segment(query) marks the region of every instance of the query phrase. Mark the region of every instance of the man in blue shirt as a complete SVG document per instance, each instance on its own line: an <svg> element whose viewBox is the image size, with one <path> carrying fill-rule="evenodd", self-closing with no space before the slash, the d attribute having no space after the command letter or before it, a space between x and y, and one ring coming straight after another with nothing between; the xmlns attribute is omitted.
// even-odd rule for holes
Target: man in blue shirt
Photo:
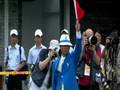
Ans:
<svg viewBox="0 0 120 90"><path fill-rule="evenodd" d="M80 25L78 21L77 20L76 29L76 43L74 51L70 53L69 50L72 45L70 41L69 35L61 35L60 40L60 52L61 52L59 56L53 61L52 79L52 90L79 90L77 83L76 76L77 63L78 63L80 55L81 49L81 40Z"/></svg>

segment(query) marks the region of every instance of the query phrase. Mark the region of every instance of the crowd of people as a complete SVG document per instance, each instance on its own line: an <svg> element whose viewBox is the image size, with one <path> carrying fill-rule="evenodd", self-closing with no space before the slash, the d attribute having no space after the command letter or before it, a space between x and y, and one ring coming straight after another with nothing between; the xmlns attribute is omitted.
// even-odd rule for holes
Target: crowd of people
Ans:
<svg viewBox="0 0 120 90"><path fill-rule="evenodd" d="M118 88L115 90L120 90L120 48L119 37L116 32L117 31L113 32L108 36L107 36L104 44L103 45L101 41L102 39L102 35L100 31L99 30L95 30L95 31L90 28L85 29L87 30L82 31L80 28L80 24L77 20L76 23L75 27L76 31L76 41L75 45L72 44L70 40L70 35L68 30L64 28L61 32L59 40L55 39L50 40L49 46L48 48L42 44L43 36L42 30L41 29L37 29L34 34L34 37L35 45L31 47L28 54L28 58L26 58L25 53L23 46L19 45L18 42L18 32L15 28L10 31L10 44L9 46L5 48L5 54L4 67L6 71L19 71L26 65L28 66L28 70L31 71L31 75L27 76L27 78L25 78L29 80L28 85L29 90L114 90L115 86L116 87ZM8 90L22 90L22 80L24 80L19 77L24 77L21 75L9 75L6 83L7 89Z"/></svg>

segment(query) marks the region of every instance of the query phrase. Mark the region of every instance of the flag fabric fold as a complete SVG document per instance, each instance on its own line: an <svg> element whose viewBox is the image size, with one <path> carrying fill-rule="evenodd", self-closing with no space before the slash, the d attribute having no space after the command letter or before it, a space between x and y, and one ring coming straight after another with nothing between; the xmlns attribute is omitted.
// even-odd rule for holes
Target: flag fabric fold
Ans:
<svg viewBox="0 0 120 90"><path fill-rule="evenodd" d="M78 1L79 0L73 0L74 2L74 6L76 18L79 22L82 20L85 14L85 12L81 7Z"/></svg>

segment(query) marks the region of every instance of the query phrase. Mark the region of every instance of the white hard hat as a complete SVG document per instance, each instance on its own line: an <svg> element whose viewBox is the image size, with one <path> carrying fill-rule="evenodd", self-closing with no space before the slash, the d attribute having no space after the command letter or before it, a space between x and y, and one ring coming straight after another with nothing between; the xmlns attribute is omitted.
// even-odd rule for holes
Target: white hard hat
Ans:
<svg viewBox="0 0 120 90"><path fill-rule="evenodd" d="M50 49L54 50L55 49L59 49L59 41L54 39L50 41L49 48Z"/></svg>
<svg viewBox="0 0 120 90"><path fill-rule="evenodd" d="M17 36L18 35L18 31L16 29L12 29L10 32L10 36L15 35Z"/></svg>
<svg viewBox="0 0 120 90"><path fill-rule="evenodd" d="M69 31L67 29L63 29L61 32L61 33L66 32L64 33L69 34Z"/></svg>
<svg viewBox="0 0 120 90"><path fill-rule="evenodd" d="M41 36L39 37L43 36L42 30L41 29L37 29L35 32L35 36Z"/></svg>

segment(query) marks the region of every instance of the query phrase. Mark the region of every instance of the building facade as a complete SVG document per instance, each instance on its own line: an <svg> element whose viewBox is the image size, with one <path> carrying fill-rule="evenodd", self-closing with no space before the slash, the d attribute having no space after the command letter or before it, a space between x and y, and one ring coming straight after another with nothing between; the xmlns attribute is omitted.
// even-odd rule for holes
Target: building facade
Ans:
<svg viewBox="0 0 120 90"><path fill-rule="evenodd" d="M19 37L19 44L23 45L25 49L26 55L27 56L29 48L31 48L34 43L34 33L37 28L43 29L42 30L44 35L43 38L43 44L48 47L49 41L52 39L59 39L60 31L64 28L70 30L70 9L70 1L68 0L50 0L52 1L46 0L0 0L0 33L0 43L1 41L0 48L0 52L4 52L4 48L9 44L9 33L11 29L17 29L19 33L18 39ZM4 58L4 53L1 53L0 58L0 65L2 65Z"/></svg>

